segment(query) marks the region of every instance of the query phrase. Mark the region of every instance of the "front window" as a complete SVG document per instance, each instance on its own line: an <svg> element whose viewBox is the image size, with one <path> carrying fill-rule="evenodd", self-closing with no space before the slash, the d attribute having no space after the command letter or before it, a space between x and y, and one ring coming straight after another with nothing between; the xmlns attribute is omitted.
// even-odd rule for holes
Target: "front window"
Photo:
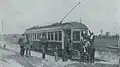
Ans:
<svg viewBox="0 0 120 67"><path fill-rule="evenodd" d="M57 32L55 32L55 39L57 42L58 39Z"/></svg>
<svg viewBox="0 0 120 67"><path fill-rule="evenodd" d="M42 33L42 36L46 38L47 38L46 33Z"/></svg>
<svg viewBox="0 0 120 67"><path fill-rule="evenodd" d="M38 33L38 40L42 39L41 38L41 33Z"/></svg>
<svg viewBox="0 0 120 67"><path fill-rule="evenodd" d="M80 31L73 31L73 41L80 41Z"/></svg>
<svg viewBox="0 0 120 67"><path fill-rule="evenodd" d="M48 32L48 40L50 40L50 32Z"/></svg>
<svg viewBox="0 0 120 67"><path fill-rule="evenodd" d="M48 32L48 40L53 40L53 32Z"/></svg>
<svg viewBox="0 0 120 67"><path fill-rule="evenodd" d="M59 41L63 40L62 39L62 33L63 32L59 31Z"/></svg>
<svg viewBox="0 0 120 67"><path fill-rule="evenodd" d="M53 32L51 32L51 40L53 40Z"/></svg>

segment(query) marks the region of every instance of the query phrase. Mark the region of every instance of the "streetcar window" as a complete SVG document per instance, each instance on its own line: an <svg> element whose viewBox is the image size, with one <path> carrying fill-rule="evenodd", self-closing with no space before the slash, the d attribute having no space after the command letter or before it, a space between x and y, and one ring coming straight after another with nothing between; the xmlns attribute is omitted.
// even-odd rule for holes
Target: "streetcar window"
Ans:
<svg viewBox="0 0 120 67"><path fill-rule="evenodd" d="M42 37L43 35L46 39L47 38L46 33L42 33Z"/></svg>
<svg viewBox="0 0 120 67"><path fill-rule="evenodd" d="M50 32L48 32L48 40L50 40Z"/></svg>
<svg viewBox="0 0 120 67"><path fill-rule="evenodd" d="M59 31L59 41L63 40L62 39L62 33L63 32Z"/></svg>
<svg viewBox="0 0 120 67"><path fill-rule="evenodd" d="M41 37L41 33L37 33L37 38L39 41Z"/></svg>
<svg viewBox="0 0 120 67"><path fill-rule="evenodd" d="M73 41L80 41L80 31L73 31Z"/></svg>
<svg viewBox="0 0 120 67"><path fill-rule="evenodd" d="M35 41L37 38L36 33L34 33L35 37Z"/></svg>
<svg viewBox="0 0 120 67"><path fill-rule="evenodd" d="M45 38L47 38L47 34L45 32L44 34Z"/></svg>
<svg viewBox="0 0 120 67"><path fill-rule="evenodd" d="M53 32L51 32L51 40L53 40Z"/></svg>
<svg viewBox="0 0 120 67"><path fill-rule="evenodd" d="M37 41L37 33L35 33L36 39Z"/></svg>
<svg viewBox="0 0 120 67"><path fill-rule="evenodd" d="M36 33L36 40L38 40L38 33Z"/></svg>
<svg viewBox="0 0 120 67"><path fill-rule="evenodd" d="M31 32L31 40L33 40L33 34Z"/></svg>
<svg viewBox="0 0 120 67"><path fill-rule="evenodd" d="M33 40L35 40L35 36L33 32Z"/></svg>
<svg viewBox="0 0 120 67"><path fill-rule="evenodd" d="M32 39L34 40L34 32L32 35Z"/></svg>
<svg viewBox="0 0 120 67"><path fill-rule="evenodd" d="M39 39L41 39L41 33L39 33Z"/></svg>
<svg viewBox="0 0 120 67"><path fill-rule="evenodd" d="M58 40L57 33L56 31L55 33L55 40L57 41Z"/></svg>
<svg viewBox="0 0 120 67"><path fill-rule="evenodd" d="M46 33L42 33L42 36L46 35L44 34Z"/></svg>

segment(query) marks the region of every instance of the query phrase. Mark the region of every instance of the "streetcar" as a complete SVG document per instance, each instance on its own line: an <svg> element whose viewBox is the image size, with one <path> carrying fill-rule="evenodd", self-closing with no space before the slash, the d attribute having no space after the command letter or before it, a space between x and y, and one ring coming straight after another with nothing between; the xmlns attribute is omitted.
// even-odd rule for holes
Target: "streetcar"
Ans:
<svg viewBox="0 0 120 67"><path fill-rule="evenodd" d="M29 40L34 43L32 45L32 50L39 51L42 49L42 45L40 44L41 40L41 37L44 36L46 37L48 44L48 52L52 53L54 55L55 50L56 52L56 46L57 48L57 49L61 51L63 53L59 55L67 54L64 52L64 50L66 47L67 44L67 48L71 51L69 52L74 52L79 50L80 48L78 47L82 44L80 44L82 38L83 40L82 34L81 36L82 31L87 31L89 30L87 26L85 24L78 22L67 22L65 23L55 23L51 25L41 26L32 27L26 30L25 33L25 34L29 35ZM74 55L75 54L71 54L70 56Z"/></svg>

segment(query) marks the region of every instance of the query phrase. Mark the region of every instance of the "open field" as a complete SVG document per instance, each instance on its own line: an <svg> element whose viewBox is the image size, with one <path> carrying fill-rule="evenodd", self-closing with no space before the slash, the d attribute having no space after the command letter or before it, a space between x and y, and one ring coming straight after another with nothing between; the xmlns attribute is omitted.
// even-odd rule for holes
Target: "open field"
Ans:
<svg viewBox="0 0 120 67"><path fill-rule="evenodd" d="M118 42L119 38L118 36L108 36L98 37L99 36L95 37L95 43L94 44L96 45L94 45L97 50L100 51L104 51L108 52L109 51L113 52L117 52L117 49L112 49L108 48L108 46L117 47L118 46Z"/></svg>

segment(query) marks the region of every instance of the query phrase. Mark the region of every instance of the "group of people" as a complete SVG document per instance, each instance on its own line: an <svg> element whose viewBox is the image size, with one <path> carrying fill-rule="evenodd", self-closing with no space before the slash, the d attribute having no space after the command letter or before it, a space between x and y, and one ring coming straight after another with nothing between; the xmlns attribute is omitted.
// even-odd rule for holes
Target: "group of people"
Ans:
<svg viewBox="0 0 120 67"><path fill-rule="evenodd" d="M94 44L94 39L95 39L94 33L91 33L89 30L88 31L85 30L85 31L82 31L81 36L82 36L81 39L80 39L81 41L80 41L80 45L79 45L79 53L80 53L80 57L81 59L80 60L81 62L89 62L89 63L94 63L95 49L93 44ZM62 56L61 57L62 57L63 61L65 60L65 61L68 60L66 58L72 58L72 54L70 49L70 45L72 43L69 37L67 36L67 33L65 37L64 51L63 49ZM59 51L56 51L59 52ZM57 57L57 56L55 58ZM68 32L67 32L68 33ZM57 55L57 54L56 54Z"/></svg>
<svg viewBox="0 0 120 67"><path fill-rule="evenodd" d="M32 43L30 42L29 37L27 34L21 34L23 35L19 38L18 43L20 46L20 55L22 56L26 55L26 57L32 56L31 55L31 47Z"/></svg>
<svg viewBox="0 0 120 67"><path fill-rule="evenodd" d="M20 46L20 55L23 56L25 55L27 57L31 56L31 52L32 44L33 44L30 40L29 35L25 34L24 35L23 33L21 38L19 38L18 43ZM45 56L46 52L47 52L48 44L47 40L45 36L41 36L40 39L41 37L40 41L41 40L40 44L42 44L42 57L44 60Z"/></svg>
<svg viewBox="0 0 120 67"><path fill-rule="evenodd" d="M83 62L87 62L86 61L91 63L95 63L94 62L95 49L93 45L95 36L94 35L94 34L89 31L82 31L81 36L83 37L80 42L80 48L79 46L80 51L79 49L80 53L80 58L82 59L79 59ZM31 56L31 50L32 42L28 39L30 39L28 35L27 34L23 34L21 38L20 37L18 43L20 46L20 55L23 56L26 54L26 58L27 57ZM46 52L47 54L48 42L45 36L42 36L40 40L41 40L42 48L42 57L44 60L45 57ZM68 46L65 46L65 50L66 48L65 53L66 51L69 56L70 54L70 53L68 45L70 43L65 44Z"/></svg>
<svg viewBox="0 0 120 67"><path fill-rule="evenodd" d="M82 34L83 39L82 37L81 41L80 45L81 43L80 48L80 57L82 62L87 62L94 63L94 61L95 49L93 45L95 36L94 35L94 34L89 31L82 31L81 36Z"/></svg>

